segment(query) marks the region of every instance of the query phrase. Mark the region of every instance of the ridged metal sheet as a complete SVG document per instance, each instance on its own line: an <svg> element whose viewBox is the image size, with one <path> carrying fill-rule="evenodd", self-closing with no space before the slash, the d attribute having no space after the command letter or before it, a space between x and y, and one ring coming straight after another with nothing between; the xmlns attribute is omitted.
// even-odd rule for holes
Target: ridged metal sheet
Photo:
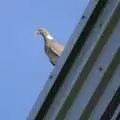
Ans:
<svg viewBox="0 0 120 120"><path fill-rule="evenodd" d="M60 58L55 68L51 74L50 78L46 84L30 114L27 120L43 120L41 119L48 120L79 120L77 119L84 120L99 120L97 119L107 120L117 118L120 109L118 109L120 101L120 96L118 99L118 96L120 93L120 35L119 30L120 32L120 0L92 0L88 6L88 7L80 21L81 21L78 25L69 42L63 54ZM108 114L110 111L111 115Z"/></svg>

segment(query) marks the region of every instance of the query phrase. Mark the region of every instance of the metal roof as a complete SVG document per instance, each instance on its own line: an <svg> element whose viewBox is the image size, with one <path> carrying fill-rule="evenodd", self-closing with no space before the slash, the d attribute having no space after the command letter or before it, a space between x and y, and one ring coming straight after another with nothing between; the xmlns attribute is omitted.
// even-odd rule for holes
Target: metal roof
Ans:
<svg viewBox="0 0 120 120"><path fill-rule="evenodd" d="M63 53L45 85L39 96L28 117L28 120L35 120L33 119L40 120L44 119L47 120L63 120L61 119L70 120L79 120L77 119L83 120L90 119L94 120L99 119L105 119L105 120L109 118L114 120L115 116L117 116L120 111L119 106L120 101L120 97L118 97L120 93L120 60L120 33L119 35L120 27L120 0L91 0L88 6L76 28L67 45ZM108 114L110 110L111 111L111 115Z"/></svg>

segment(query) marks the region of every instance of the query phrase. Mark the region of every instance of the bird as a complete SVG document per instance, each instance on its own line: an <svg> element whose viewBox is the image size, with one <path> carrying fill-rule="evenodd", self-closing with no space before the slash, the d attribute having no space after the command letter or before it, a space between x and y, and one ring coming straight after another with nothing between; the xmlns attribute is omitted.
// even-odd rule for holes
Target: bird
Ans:
<svg viewBox="0 0 120 120"><path fill-rule="evenodd" d="M64 49L64 46L62 44L58 43L47 29L43 27L41 27L36 30L36 35L38 36L42 36L42 37L44 40L44 50L49 59L49 60L53 66L56 65L57 62L59 58L62 54Z"/></svg>

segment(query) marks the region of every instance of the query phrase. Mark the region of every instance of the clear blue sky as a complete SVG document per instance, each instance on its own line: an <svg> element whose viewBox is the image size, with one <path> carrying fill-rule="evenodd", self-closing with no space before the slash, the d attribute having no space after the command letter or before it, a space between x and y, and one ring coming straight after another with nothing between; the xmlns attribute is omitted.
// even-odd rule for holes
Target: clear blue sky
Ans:
<svg viewBox="0 0 120 120"><path fill-rule="evenodd" d="M36 101L37 97L44 85L47 80L49 73L55 68L50 64L48 59L43 50L43 41L40 41L39 38L34 35L35 30L40 26L46 27L59 42L65 45L69 39L73 31L85 9L87 5L89 0L0 0L0 120L25 120L29 112Z"/></svg>

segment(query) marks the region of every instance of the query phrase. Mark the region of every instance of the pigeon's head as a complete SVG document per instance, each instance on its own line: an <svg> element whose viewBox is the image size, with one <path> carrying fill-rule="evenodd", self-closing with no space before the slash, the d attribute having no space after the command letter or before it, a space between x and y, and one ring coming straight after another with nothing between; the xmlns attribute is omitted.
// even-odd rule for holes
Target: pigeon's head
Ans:
<svg viewBox="0 0 120 120"><path fill-rule="evenodd" d="M36 32L36 33L37 36L41 35L44 39L45 40L50 39L48 40L53 40L53 38L50 33L49 33L47 29L43 28L39 28Z"/></svg>
<svg viewBox="0 0 120 120"><path fill-rule="evenodd" d="M49 31L48 33L47 29L40 27L42 28L37 29L36 34L36 35L40 35L45 36L49 35Z"/></svg>

